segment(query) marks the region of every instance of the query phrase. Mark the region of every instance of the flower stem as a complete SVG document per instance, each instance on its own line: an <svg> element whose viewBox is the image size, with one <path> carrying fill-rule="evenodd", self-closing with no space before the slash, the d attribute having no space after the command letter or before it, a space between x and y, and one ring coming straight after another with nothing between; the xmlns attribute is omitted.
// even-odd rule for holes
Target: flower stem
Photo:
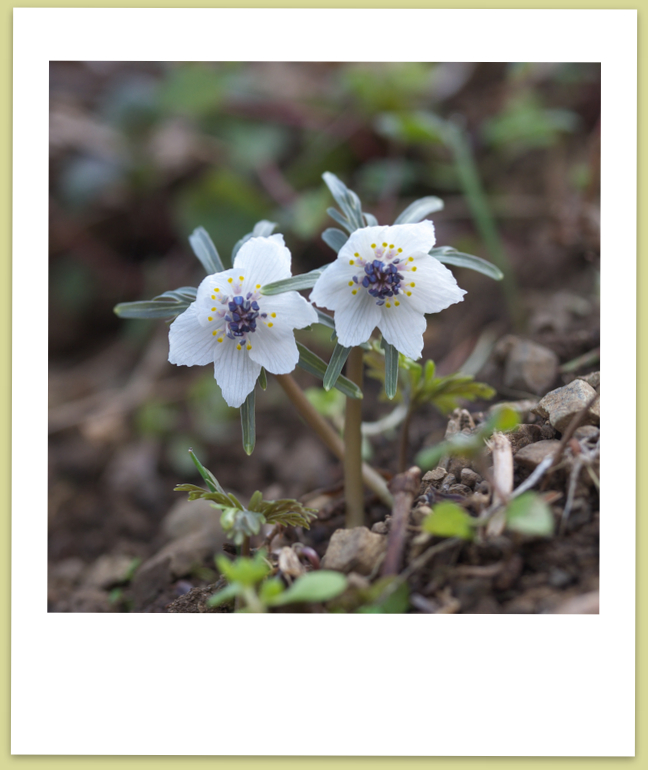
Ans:
<svg viewBox="0 0 648 770"><path fill-rule="evenodd" d="M407 470L407 466L409 443L409 432L412 414L412 405L410 403L407 409L406 415L402 424L401 429L399 447L399 455L398 472L402 473Z"/></svg>
<svg viewBox="0 0 648 770"><path fill-rule="evenodd" d="M347 398L346 403L344 431L345 454L344 459L344 475L346 506L346 528L364 526L364 495L362 475L362 437L361 430L362 410L362 402L357 399ZM346 376L361 389L363 377L363 350L359 347L352 347L347 361Z"/></svg>
<svg viewBox="0 0 648 770"><path fill-rule="evenodd" d="M306 397L294 378L288 373L283 375L275 375L276 379L307 425L311 428L327 447L340 461L344 462L345 454L345 448L344 443L338 434L320 414ZM393 498L384 480L375 470L365 463L362 463L362 478L367 487L373 491L386 506L390 508L393 504Z"/></svg>

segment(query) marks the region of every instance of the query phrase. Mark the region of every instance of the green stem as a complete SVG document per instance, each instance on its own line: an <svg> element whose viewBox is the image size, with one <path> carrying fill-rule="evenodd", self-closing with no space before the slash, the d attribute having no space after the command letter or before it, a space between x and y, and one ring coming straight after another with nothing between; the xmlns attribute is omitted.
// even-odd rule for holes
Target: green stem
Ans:
<svg viewBox="0 0 648 770"><path fill-rule="evenodd" d="M345 447L344 443L338 434L320 414L306 397L294 378L289 374L274 376L302 418L339 461L344 462L345 454ZM393 504L393 498L387 487L385 480L368 464L362 463L362 478L367 487L372 490L387 507L391 508Z"/></svg>
<svg viewBox="0 0 648 770"><path fill-rule="evenodd" d="M345 453L344 458L344 475L346 506L346 528L364 526L364 493L362 475L362 436L361 432L362 412L362 402L358 399L347 398L346 402L344 432ZM346 376L361 389L363 382L363 350L359 347L352 348L347 361Z"/></svg>

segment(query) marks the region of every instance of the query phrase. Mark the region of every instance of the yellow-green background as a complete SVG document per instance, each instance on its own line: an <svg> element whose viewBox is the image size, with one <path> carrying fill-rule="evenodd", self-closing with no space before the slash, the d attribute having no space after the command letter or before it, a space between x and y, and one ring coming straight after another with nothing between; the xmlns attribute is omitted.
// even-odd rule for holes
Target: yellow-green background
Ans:
<svg viewBox="0 0 648 770"><path fill-rule="evenodd" d="M0 674L0 765L30 770L42 767L120 769L179 768L188 763L193 767L216 767L226 770L311 768L315 770L376 768L380 770L399 767L411 770L433 766L438 770L462 770L469 768L521 767L535 770L594 767L598 770L644 765L648 760L648 751L641 726L646 717L645 701L648 684L646 669L646 613L637 602L637 717L636 758L582 758L562 759L540 758L329 758L273 757L269 758L189 757L44 757L10 756L10 453L11 337L11 129L12 17L13 7L180 7L180 2L141 0L134 2L77 2L73 0L43 0L12 3L0 0L0 50L5 51L1 59L0 102L3 108L0 126L3 166L0 205L0 241L3 245L3 257L0 263L0 393L2 437L0 448L0 487L3 491L4 511L2 534L1 576L4 582L1 641L3 652ZM409 0L398 8L527 8L638 9L639 48L639 95L648 82L646 58L642 53L648 43L645 18L648 14L648 0L638 0L634 3L586 2L582 0L551 2L544 0L449 3L413 2ZM638 442L637 463L640 468L646 449L646 411L641 398L642 386L647 384L646 361L640 344L648 335L648 323L639 298L648 296L648 279L642 265L645 237L640 227L638 235L638 411ZM191 0L189 7L273 7L386 8L397 7L392 0L334 0L243 2L232 0L219 3ZM641 554L648 553L647 527L640 521L645 509L645 492L638 490L637 562L638 597L645 597L648 587L647 571L642 563ZM639 224L646 218L645 191L648 184L648 162L639 144ZM639 138L646 125L647 98L639 99ZM382 715L388 729L389 715Z"/></svg>

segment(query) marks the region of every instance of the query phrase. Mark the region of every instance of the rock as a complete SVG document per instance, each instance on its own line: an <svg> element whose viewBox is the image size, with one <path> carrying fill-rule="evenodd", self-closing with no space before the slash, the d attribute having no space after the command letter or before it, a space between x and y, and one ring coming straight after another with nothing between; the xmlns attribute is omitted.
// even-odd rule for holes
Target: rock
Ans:
<svg viewBox="0 0 648 770"><path fill-rule="evenodd" d="M478 484L482 481L482 477L470 468L465 468L461 471L460 482L464 485L472 490Z"/></svg>
<svg viewBox="0 0 648 770"><path fill-rule="evenodd" d="M116 554L114 555L102 555L89 567L84 576L84 582L86 585L98 588L109 588L125 580L130 567L133 562L133 558L122 554Z"/></svg>
<svg viewBox="0 0 648 770"><path fill-rule="evenodd" d="M362 575L369 575L378 565L385 553L387 546L387 537L371 532L365 527L357 527L350 529L339 529L334 532L322 562L322 568L336 570L346 573L354 571Z"/></svg>
<svg viewBox="0 0 648 770"><path fill-rule="evenodd" d="M543 397L535 409L536 413L548 420L555 429L563 433L571 421L591 400L596 394L595 390L583 380L577 379L567 385L554 390ZM598 425L600 420L600 402L596 401L588 410L583 419L583 424Z"/></svg>
<svg viewBox="0 0 648 770"><path fill-rule="evenodd" d="M411 517L412 523L416 526L420 526L424 518L425 518L430 514L432 509L426 505L420 505L411 510Z"/></svg>
<svg viewBox="0 0 648 770"><path fill-rule="evenodd" d="M554 382L558 374L559 360L557 355L551 350L534 342L515 337L511 345L505 360L503 377L504 385L509 388L525 391L539 395L545 392Z"/></svg>
<svg viewBox="0 0 648 770"><path fill-rule="evenodd" d="M447 465L448 473L454 475L456 479L459 479L463 470L471 467L471 461L465 457L451 457L448 461Z"/></svg>
<svg viewBox="0 0 648 770"><path fill-rule="evenodd" d="M371 528L371 532L376 533L374 534L384 535L388 534L390 527L388 521L379 521L374 524Z"/></svg>
<svg viewBox="0 0 648 770"><path fill-rule="evenodd" d="M528 469L533 470L548 456L553 456L560 445L560 441L556 440L544 440L525 446L516 453L515 458L516 463Z"/></svg>
<svg viewBox="0 0 648 770"><path fill-rule="evenodd" d="M457 483L457 480L454 474L449 473L445 476L440 488L441 492L447 493L450 486L451 486Z"/></svg>
<svg viewBox="0 0 648 770"><path fill-rule="evenodd" d="M596 426L592 425L585 425L585 426L578 427L574 433L574 437L578 440L585 440L595 438L599 436L600 430Z"/></svg>
<svg viewBox="0 0 648 770"><path fill-rule="evenodd" d="M222 549L223 540L219 533L207 527L202 530L188 534L167 544L156 554L141 565L133 578L132 587L136 605L136 609L151 601L173 580L189 574L194 567L198 566Z"/></svg>
<svg viewBox="0 0 648 770"><path fill-rule="evenodd" d="M510 441L513 454L516 454L522 448L532 443L539 441L543 438L541 426L529 424L523 424L518 426L515 430L507 434Z"/></svg>
<svg viewBox="0 0 648 770"><path fill-rule="evenodd" d="M466 497L470 495L472 490L467 486L463 484L452 484L448 489L448 493L461 496Z"/></svg>
<svg viewBox="0 0 648 770"><path fill-rule="evenodd" d="M439 467L427 472L423 477L422 481L433 485L436 487L438 487L440 483L444 479L448 472L445 468L439 466Z"/></svg>
<svg viewBox="0 0 648 770"><path fill-rule="evenodd" d="M167 605L166 611L170 613L215 613L232 612L234 609L234 598L216 607L209 607L207 603L210 597L227 586L226 580L222 578L215 583L208 586L193 588Z"/></svg>
<svg viewBox="0 0 648 770"><path fill-rule="evenodd" d="M225 540L225 536L220 525L221 511L213 507L209 501L202 499L191 501L184 499L176 502L162 521L162 529L165 535L171 539L177 539L189 534L206 528L215 533L222 533L223 541Z"/></svg>
<svg viewBox="0 0 648 770"><path fill-rule="evenodd" d="M585 382L595 389L598 392L600 392L600 371L580 376L577 378Z"/></svg>

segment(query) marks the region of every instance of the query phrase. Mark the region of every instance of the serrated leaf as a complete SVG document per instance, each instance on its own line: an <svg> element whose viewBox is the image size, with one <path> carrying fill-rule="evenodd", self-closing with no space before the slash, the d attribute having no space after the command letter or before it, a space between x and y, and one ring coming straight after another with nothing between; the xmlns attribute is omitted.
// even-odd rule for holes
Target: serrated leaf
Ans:
<svg viewBox="0 0 648 770"><path fill-rule="evenodd" d="M318 570L306 574L299 578L285 591L268 602L270 606L282 606L286 604L309 602L324 602L334 598L339 595L346 589L348 582L346 576L341 573L330 570Z"/></svg>
<svg viewBox="0 0 648 770"><path fill-rule="evenodd" d="M115 314L122 318L137 319L163 319L173 317L182 313L195 301L197 289L193 287L182 287L175 290L168 291L147 301L143 301L120 303L114 307Z"/></svg>
<svg viewBox="0 0 648 770"><path fill-rule="evenodd" d="M383 338L381 344L385 352L385 393L390 400L393 399L397 392L398 386L399 354L395 347L389 343Z"/></svg>
<svg viewBox="0 0 648 770"><path fill-rule="evenodd" d="M430 214L440 211L444 208L444 202L439 198L435 196L428 196L415 201L402 212L396 219L393 224L398 224L417 223L423 220Z"/></svg>
<svg viewBox="0 0 648 770"><path fill-rule="evenodd" d="M243 448L247 455L251 455L254 449L256 440L255 423L255 390L253 389L248 395L240 408L241 425L242 431Z"/></svg>
<svg viewBox="0 0 648 770"><path fill-rule="evenodd" d="M326 267L324 267L312 271L268 284L262 287L260 291L264 295L274 295L290 291L298 291L312 288Z"/></svg>
<svg viewBox="0 0 648 770"><path fill-rule="evenodd" d="M232 251L231 258L233 264L236 256L242 245L253 237L267 237L272 234L277 225L276 223L265 220L261 220L255 224L252 232L247 234L236 243Z"/></svg>
<svg viewBox="0 0 648 770"><path fill-rule="evenodd" d="M460 252L449 246L444 246L431 249L429 254L438 260L443 263L466 268L479 272L495 280L502 280L504 276L503 272L497 267L491 263L481 258Z"/></svg>
<svg viewBox="0 0 648 770"><path fill-rule="evenodd" d="M189 237L190 244L195 254L205 269L207 274L210 275L223 271L224 267L217 250L207 231L202 227L197 227Z"/></svg>
<svg viewBox="0 0 648 770"><path fill-rule="evenodd" d="M342 231L336 228L327 228L322 234L322 238L326 244L332 248L337 254L347 241L349 236Z"/></svg>
<svg viewBox="0 0 648 770"><path fill-rule="evenodd" d="M421 526L425 532L442 537L455 537L468 540L472 539L474 534L474 528L471 523L473 519L459 506L450 502L441 502L435 506L431 513L424 519Z"/></svg>
<svg viewBox="0 0 648 770"><path fill-rule="evenodd" d="M544 500L537 494L533 492L526 492L510 502L505 511L507 525L508 529L524 534L549 537L554 533L554 518L550 508Z"/></svg>
<svg viewBox="0 0 648 770"><path fill-rule="evenodd" d="M297 341L297 345L299 352L299 356L298 366L313 375L323 380L327 369L327 364L313 352ZM341 391L346 396L359 399L363 397L361 389L355 384L342 375L340 375L335 383L334 387Z"/></svg>
<svg viewBox="0 0 648 770"><path fill-rule="evenodd" d="M323 380L323 386L325 391L329 391L336 383L344 365L349 355L351 349L336 343L335 347L325 373Z"/></svg>

